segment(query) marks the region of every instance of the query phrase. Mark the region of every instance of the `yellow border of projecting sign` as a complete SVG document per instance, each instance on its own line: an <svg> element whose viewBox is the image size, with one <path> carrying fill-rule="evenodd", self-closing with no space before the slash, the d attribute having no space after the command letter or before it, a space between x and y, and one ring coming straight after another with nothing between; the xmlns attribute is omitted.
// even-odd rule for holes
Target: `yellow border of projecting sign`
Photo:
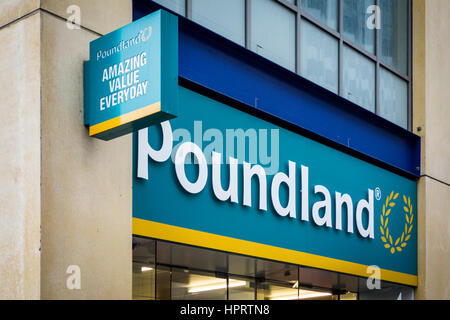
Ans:
<svg viewBox="0 0 450 320"><path fill-rule="evenodd" d="M89 127L89 135L92 136L111 129L134 121L151 115L161 111L161 105L160 101L150 105L128 113L119 116L111 119Z"/></svg>

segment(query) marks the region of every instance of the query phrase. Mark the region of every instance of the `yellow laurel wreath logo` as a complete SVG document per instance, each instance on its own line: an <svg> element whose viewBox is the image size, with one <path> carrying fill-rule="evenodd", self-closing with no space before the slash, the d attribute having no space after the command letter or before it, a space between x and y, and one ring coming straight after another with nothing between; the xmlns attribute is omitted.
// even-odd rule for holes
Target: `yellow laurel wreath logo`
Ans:
<svg viewBox="0 0 450 320"><path fill-rule="evenodd" d="M393 254L398 251L401 252L403 248L407 245L407 241L410 239L413 226L413 220L414 216L412 211L412 207L410 197L406 198L405 194L403 197L404 205L403 209L406 213L405 217L406 221L404 230L400 237L398 237L394 242L391 234L390 234L388 225L391 209L397 204L393 201L398 197L399 193L394 194L393 190L390 195L386 199L385 205L383 203L383 208L382 215L380 215L381 223L380 230L382 235L381 239L383 242L385 248L390 250L391 254Z"/></svg>

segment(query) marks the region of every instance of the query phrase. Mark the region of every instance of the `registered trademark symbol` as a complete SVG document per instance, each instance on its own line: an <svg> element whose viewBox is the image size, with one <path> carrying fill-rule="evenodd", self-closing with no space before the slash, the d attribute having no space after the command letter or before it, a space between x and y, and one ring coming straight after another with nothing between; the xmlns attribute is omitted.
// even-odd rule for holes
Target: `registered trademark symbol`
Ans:
<svg viewBox="0 0 450 320"><path fill-rule="evenodd" d="M380 188L378 187L376 188L375 189L375 196L376 200L380 201L378 200L380 200L382 195L381 192Z"/></svg>

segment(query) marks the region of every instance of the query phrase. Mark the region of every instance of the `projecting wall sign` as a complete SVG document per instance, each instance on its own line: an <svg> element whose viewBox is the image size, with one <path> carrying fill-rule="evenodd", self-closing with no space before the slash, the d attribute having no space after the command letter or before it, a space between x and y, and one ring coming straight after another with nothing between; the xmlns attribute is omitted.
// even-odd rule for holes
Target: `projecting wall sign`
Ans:
<svg viewBox="0 0 450 320"><path fill-rule="evenodd" d="M104 36L90 43L90 60L85 62L84 73L84 90L85 96L84 119L85 125L89 125L89 135L104 140L109 140L114 138L165 120L175 117L178 109L178 22L177 17L165 11L160 10Z"/></svg>

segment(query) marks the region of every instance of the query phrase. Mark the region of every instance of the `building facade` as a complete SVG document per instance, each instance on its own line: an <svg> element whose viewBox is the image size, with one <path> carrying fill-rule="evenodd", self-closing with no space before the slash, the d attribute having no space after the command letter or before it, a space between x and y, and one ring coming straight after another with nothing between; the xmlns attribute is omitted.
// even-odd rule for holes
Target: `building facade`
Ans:
<svg viewBox="0 0 450 320"><path fill-rule="evenodd" d="M2 299L450 299L450 218L450 163L448 90L450 70L447 51L449 35L450 3L445 0L360 1L342 0L244 0L222 1L180 0L117 0L111 1L5 0L0 2L0 38L3 44L0 54L2 105L1 147L0 278ZM177 19L177 80L179 105L169 133L173 140L193 141L199 148L192 170L184 170L147 151L162 141L154 141L159 123L151 127L147 135L136 132L105 141L90 136L86 125L86 62L101 59L89 52L92 41L162 9ZM253 132L259 148L256 162L263 166L258 185L245 178L245 169L236 169L236 198L219 183L214 184L214 170L199 189L194 177L201 177L201 158L215 155L205 151L222 134L223 154L233 155L239 146L226 153L228 130L241 129L248 144L241 158L250 159ZM389 239L388 210L392 210L390 229L397 234ZM404 224L403 213L407 212L405 232L392 226ZM261 139L269 142L261 159ZM291 189L312 189L309 194L302 191L290 194ZM231 168L227 182L231 187L234 175ZM268 192L262 191L261 181L266 181ZM139 159L145 154L144 172ZM320 192L325 199L314 198ZM246 188L241 181L250 181Z"/></svg>

